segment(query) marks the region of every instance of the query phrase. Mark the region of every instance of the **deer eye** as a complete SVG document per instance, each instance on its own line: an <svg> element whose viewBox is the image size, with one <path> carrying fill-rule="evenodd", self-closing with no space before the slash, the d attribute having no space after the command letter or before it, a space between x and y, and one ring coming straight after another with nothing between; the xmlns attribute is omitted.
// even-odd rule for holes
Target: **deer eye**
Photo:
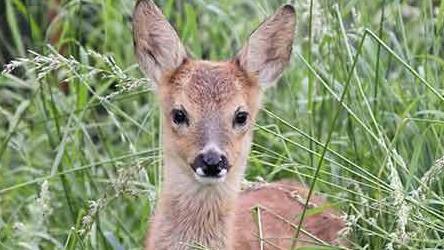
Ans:
<svg viewBox="0 0 444 250"><path fill-rule="evenodd" d="M233 122L233 127L240 127L245 126L246 123L248 118L248 113L244 111L239 111L235 113L235 116Z"/></svg>
<svg viewBox="0 0 444 250"><path fill-rule="evenodd" d="M186 111L181 109L173 109L172 113L172 117L173 121L176 125L188 125L189 123L189 122Z"/></svg>

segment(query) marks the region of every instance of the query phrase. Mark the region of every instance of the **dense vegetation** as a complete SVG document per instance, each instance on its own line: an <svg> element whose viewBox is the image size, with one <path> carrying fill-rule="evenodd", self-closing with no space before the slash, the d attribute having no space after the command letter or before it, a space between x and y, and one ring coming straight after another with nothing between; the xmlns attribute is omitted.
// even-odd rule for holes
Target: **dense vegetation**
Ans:
<svg viewBox="0 0 444 250"><path fill-rule="evenodd" d="M348 224L342 235L353 249L444 249L444 1L415 1L299 0L293 2L297 10L298 26L291 65L277 86L267 92L262 112L255 130L255 139L246 179L252 181L292 178L302 182L327 196L332 205L341 211ZM159 111L150 83L143 78L135 62L132 43L131 14L135 0L5 0L0 3L0 62L6 69L0 77L0 249L140 249L161 182L161 140ZM220 60L233 56L257 24L285 1L272 0L190 0L182 1L156 1L179 32L191 55L197 58Z"/></svg>

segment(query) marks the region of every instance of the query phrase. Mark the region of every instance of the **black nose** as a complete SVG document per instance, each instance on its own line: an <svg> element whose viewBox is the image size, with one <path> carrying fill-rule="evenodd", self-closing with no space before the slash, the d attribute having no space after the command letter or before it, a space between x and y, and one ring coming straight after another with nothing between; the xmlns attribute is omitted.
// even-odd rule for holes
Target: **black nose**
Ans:
<svg viewBox="0 0 444 250"><path fill-rule="evenodd" d="M202 175L206 177L220 177L221 172L225 169L226 170L228 170L228 163L227 158L223 155L219 153L212 151L208 151L210 152L199 154L192 165L192 166L198 175Z"/></svg>

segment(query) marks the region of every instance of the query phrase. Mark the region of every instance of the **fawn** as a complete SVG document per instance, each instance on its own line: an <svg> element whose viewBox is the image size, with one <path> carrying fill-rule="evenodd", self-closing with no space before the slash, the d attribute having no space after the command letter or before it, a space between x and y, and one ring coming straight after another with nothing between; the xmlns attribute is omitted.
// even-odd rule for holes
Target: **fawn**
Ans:
<svg viewBox="0 0 444 250"><path fill-rule="evenodd" d="M168 22L158 7L150 0L139 0L136 5L133 18L134 46L141 70L156 83L163 118L164 180L160 197L145 244L148 249L192 249L193 243L212 249L287 249L291 246L295 228L298 224L298 216L304 208L304 203L308 190L301 185L288 182L263 184L241 191L241 185L252 140L252 129L260 104L262 90L277 81L285 66L289 63L295 28L295 9L290 5L282 6L253 32L245 46L233 59L221 62L194 60L189 57L175 30ZM307 216L302 225L304 230L297 242L297 246L312 245L321 242L334 244L337 239L337 234L345 225L332 208L327 208L316 214ZM310 201L312 206L325 205L325 201L320 197L314 195ZM251 214L254 206L259 208L257 214L260 220Z"/></svg>

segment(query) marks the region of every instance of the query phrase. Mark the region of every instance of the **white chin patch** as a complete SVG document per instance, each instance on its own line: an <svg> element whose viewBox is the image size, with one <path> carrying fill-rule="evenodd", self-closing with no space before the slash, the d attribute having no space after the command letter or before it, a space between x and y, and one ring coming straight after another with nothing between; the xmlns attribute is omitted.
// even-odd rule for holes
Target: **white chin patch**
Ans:
<svg viewBox="0 0 444 250"><path fill-rule="evenodd" d="M195 177L197 181L203 184L214 184L224 182L227 172L227 170L226 169L222 169L220 173L219 173L217 177L208 177L206 176L201 168L197 168L194 174Z"/></svg>

